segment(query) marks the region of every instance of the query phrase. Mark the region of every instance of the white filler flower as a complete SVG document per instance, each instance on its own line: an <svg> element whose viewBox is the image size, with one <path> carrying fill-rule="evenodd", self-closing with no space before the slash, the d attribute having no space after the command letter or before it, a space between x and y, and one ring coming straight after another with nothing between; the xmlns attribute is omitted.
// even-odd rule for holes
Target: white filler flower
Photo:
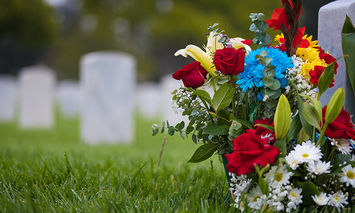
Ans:
<svg viewBox="0 0 355 213"><path fill-rule="evenodd" d="M279 167L275 165L270 170L266 175L266 179L267 179L269 184L285 185L289 183L289 181L290 177L294 174L292 172L288 172L287 168L284 164Z"/></svg>
<svg viewBox="0 0 355 213"><path fill-rule="evenodd" d="M250 208L255 209L260 209L262 208L264 204L266 199L266 195L265 194L264 196L259 187L260 186L256 186L250 191L247 198L248 200L248 204Z"/></svg>
<svg viewBox="0 0 355 213"><path fill-rule="evenodd" d="M343 208L345 204L346 205L348 204L347 197L343 192L339 191L338 192L330 196L329 205L333 206L337 208Z"/></svg>
<svg viewBox="0 0 355 213"><path fill-rule="evenodd" d="M342 173L340 174L341 176L340 181L345 183L347 187L348 186L351 185L354 189L355 187L355 166L354 168L350 165L348 165L342 169Z"/></svg>
<svg viewBox="0 0 355 213"><path fill-rule="evenodd" d="M318 195L313 195L312 198L315 203L320 206L326 205L329 201L329 198L326 193L322 192Z"/></svg>
<svg viewBox="0 0 355 213"><path fill-rule="evenodd" d="M316 162L312 162L308 163L307 171L308 169L308 171L317 175L326 173L330 173L330 169L331 167L330 162L314 161Z"/></svg>
<svg viewBox="0 0 355 213"><path fill-rule="evenodd" d="M302 145L297 145L294 150L295 153L294 153L296 160L297 160L301 163L306 162L317 161L321 159L322 155L320 148L313 143L309 140L310 141L303 142Z"/></svg>
<svg viewBox="0 0 355 213"><path fill-rule="evenodd" d="M302 198L303 196L301 195L302 191L302 189L295 188L290 191L288 196L289 202L287 203L287 207L286 211L289 212L290 212L294 209L296 209L298 204L302 203Z"/></svg>

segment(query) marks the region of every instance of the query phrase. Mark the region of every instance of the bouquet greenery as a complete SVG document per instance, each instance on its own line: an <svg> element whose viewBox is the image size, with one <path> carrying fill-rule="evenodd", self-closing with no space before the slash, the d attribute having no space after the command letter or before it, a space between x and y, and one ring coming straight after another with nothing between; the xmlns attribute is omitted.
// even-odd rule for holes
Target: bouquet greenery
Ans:
<svg viewBox="0 0 355 213"><path fill-rule="evenodd" d="M217 24L210 27L206 46L203 50L194 45L189 45L184 49L178 50L175 55L189 56L196 60L173 74L173 78L183 81L184 86L173 92L173 98L178 108L182 109L182 114L188 117L189 123L185 126L184 121L172 127L168 122L163 122L161 133L166 129L171 136L177 131L183 137L190 134L194 143L201 144L188 162L199 162L205 160L217 152L226 162L227 173L235 207L240 211L251 212L298 211L307 209L311 212L330 211L349 209L355 204L355 159L354 155L355 131L348 112L343 109L344 89L340 88L333 95L327 106L322 106L320 98L327 89L333 85L338 66L335 58L323 50L312 37L305 35L305 28L299 28L298 23L302 8L302 0L282 0L283 7L275 9L270 19L264 21L264 14L254 13L250 15L252 23L249 29L255 33L255 38L248 40L240 38L230 38L217 28ZM271 38L266 32L268 27L282 31L275 38L277 45L271 45ZM153 125L153 134L158 134L159 125Z"/></svg>

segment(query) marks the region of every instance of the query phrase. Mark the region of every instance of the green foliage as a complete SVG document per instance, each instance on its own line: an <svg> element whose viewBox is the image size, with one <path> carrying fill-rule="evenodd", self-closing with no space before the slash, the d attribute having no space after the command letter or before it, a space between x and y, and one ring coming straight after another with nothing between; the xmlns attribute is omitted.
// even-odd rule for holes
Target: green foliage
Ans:
<svg viewBox="0 0 355 213"><path fill-rule="evenodd" d="M249 29L250 31L255 33L255 38L253 39L253 43L258 45L260 47L266 47L271 41L271 36L266 33L267 28L268 30L268 26L267 24L264 20L264 14L262 13L251 13L249 16L252 22L252 23Z"/></svg>
<svg viewBox="0 0 355 213"><path fill-rule="evenodd" d="M319 100L321 96L329 87L334 78L334 63L336 62L333 62L333 63L327 66L323 72L319 79L318 85L319 93L318 98Z"/></svg>
<svg viewBox="0 0 355 213"><path fill-rule="evenodd" d="M355 52L355 28L351 20L347 15L346 18L342 31L342 44L343 54L346 55L345 59L347 70L348 78L351 84L353 89L353 93L355 94L355 57L353 53Z"/></svg>
<svg viewBox="0 0 355 213"><path fill-rule="evenodd" d="M219 144L211 143L207 143L202 145L197 149L188 162L193 163L197 163L205 160L209 158L217 151L218 145Z"/></svg>
<svg viewBox="0 0 355 213"><path fill-rule="evenodd" d="M325 115L325 122L329 124L330 123L334 121L338 116L342 109L345 99L345 95L344 88L339 88L333 95L330 100L328 104L327 109Z"/></svg>
<svg viewBox="0 0 355 213"><path fill-rule="evenodd" d="M212 102L212 107L216 110L214 111L219 111L223 109L229 105L232 101L235 91L235 87L233 86L231 86L227 83L225 83L217 90L213 97Z"/></svg>
<svg viewBox="0 0 355 213"><path fill-rule="evenodd" d="M320 192L317 186L309 180L305 182L298 182L296 185L296 186L301 188L302 190L303 199L302 197L303 202L303 205L308 206L310 206L314 204L314 202L312 198L312 195L318 195Z"/></svg>
<svg viewBox="0 0 355 213"><path fill-rule="evenodd" d="M321 129L321 121L317 115L318 114L316 108L312 105L308 103L304 103L303 108L303 112L302 110L303 116L304 118L307 123L316 128L319 130Z"/></svg>

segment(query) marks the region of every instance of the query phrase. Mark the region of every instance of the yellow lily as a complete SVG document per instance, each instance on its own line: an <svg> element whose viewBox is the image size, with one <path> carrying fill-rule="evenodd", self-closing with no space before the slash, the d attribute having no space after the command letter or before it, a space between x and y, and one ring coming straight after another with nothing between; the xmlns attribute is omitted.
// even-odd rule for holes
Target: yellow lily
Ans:
<svg viewBox="0 0 355 213"><path fill-rule="evenodd" d="M208 73L212 76L216 76L215 69L215 68L212 62L212 53L214 53L217 48L223 48L223 44L218 43L218 36L215 36L215 32L211 32L209 36L207 44L206 51L204 51L200 48L194 45L187 45L185 49L181 49L177 51L174 55L177 56L181 55L185 57L189 56L196 60L196 61L200 62L201 66L205 68Z"/></svg>

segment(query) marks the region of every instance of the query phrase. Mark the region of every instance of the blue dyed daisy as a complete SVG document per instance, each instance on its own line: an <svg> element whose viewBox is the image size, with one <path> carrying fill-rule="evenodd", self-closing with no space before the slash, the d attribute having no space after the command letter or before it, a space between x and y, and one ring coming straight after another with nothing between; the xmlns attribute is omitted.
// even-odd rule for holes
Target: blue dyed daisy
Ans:
<svg viewBox="0 0 355 213"><path fill-rule="evenodd" d="M289 68L293 68L293 63L291 58L287 56L287 54L279 50L272 47L263 47L256 50L250 51L248 56L245 57L245 64L244 71L238 75L239 80L236 83L241 87L244 92L249 88L256 87L263 87L263 83L262 80L264 76L263 73L265 66L259 63L255 57L260 54L263 50L267 50L267 57L272 58L271 65L275 66L275 78L279 80L283 88L287 86L287 81L285 77L286 70Z"/></svg>

